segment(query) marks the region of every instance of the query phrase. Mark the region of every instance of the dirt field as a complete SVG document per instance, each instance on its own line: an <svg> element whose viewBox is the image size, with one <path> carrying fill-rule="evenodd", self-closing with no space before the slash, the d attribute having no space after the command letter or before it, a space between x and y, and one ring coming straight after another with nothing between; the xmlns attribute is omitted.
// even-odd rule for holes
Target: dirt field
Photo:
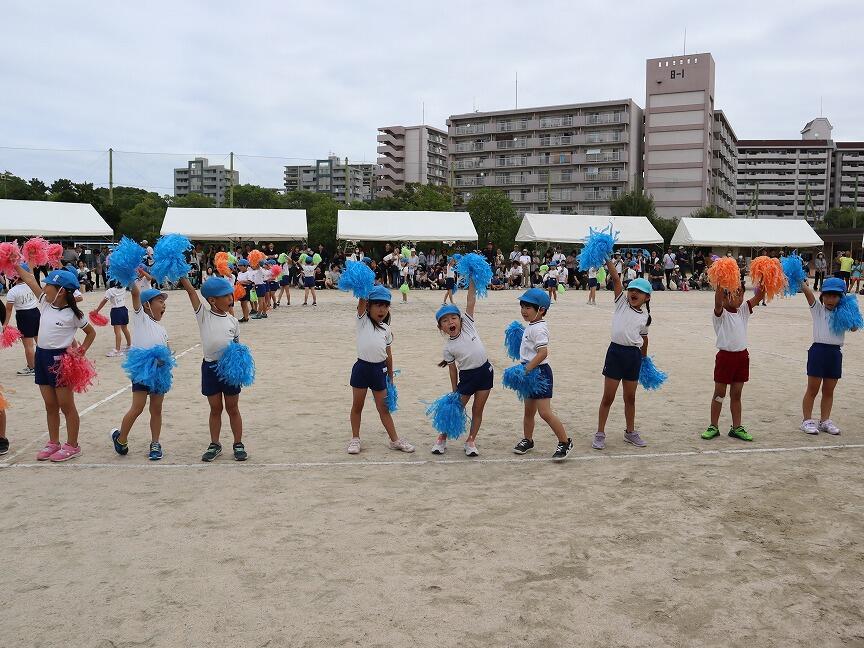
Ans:
<svg viewBox="0 0 864 648"><path fill-rule="evenodd" d="M833 416L843 435L809 437L798 431L811 324L804 297L776 301L756 313L750 324L751 381L744 390L744 421L756 439L751 445L723 435L707 443L698 437L707 424L714 351L710 293L658 293L652 300L651 355L671 376L661 392L637 394L637 424L649 446L640 450L624 444L621 401L610 416L606 452L591 451L611 312L611 293L599 293L597 308L585 305L586 292L568 292L550 310L550 360L555 372L555 408L576 445L570 461L553 465L554 435L539 421L534 455L519 458L509 451L521 435L521 404L499 384L504 367L503 328L520 315L515 292L496 293L478 305L478 326L498 375L478 441L481 459L467 459L456 442L442 459L428 453L434 433L423 415L425 404L450 389L446 370L436 367L443 344L432 317L441 293L411 292L409 305L393 305L394 353L401 399L396 429L419 447L413 456L390 451L370 398L363 423L364 452L347 456L350 367L354 359L353 302L341 292L319 293L319 307L286 307L241 329L258 362L258 382L240 397L250 461L234 463L225 419L226 454L210 465L199 462L208 442L206 401L200 394L198 332L185 294L171 293L165 322L179 358L174 390L166 397L163 462L148 462L146 412L132 432L128 457L115 456L108 436L130 403L129 388L118 359L103 357L114 337L101 328L92 352L100 372L100 384L81 397L83 456L62 465L36 464L35 454L45 439L44 413L32 379L15 377L24 360L20 346L0 354L0 383L7 387L10 452L0 461L4 508L0 529L5 561L0 576L3 604L1 646L439 646L864 646L864 564L862 508L864 333L849 334ZM731 422L725 410L721 430Z"/></svg>

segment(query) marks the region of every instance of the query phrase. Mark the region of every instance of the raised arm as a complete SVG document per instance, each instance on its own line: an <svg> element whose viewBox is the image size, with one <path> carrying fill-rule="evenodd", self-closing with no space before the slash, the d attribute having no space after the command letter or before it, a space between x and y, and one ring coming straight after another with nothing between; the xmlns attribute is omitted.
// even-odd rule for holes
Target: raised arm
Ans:
<svg viewBox="0 0 864 648"><path fill-rule="evenodd" d="M466 314L472 319L474 319L474 315L476 302L476 290L475 285L472 278L469 282L469 286L467 291L467 295Z"/></svg>
<svg viewBox="0 0 864 648"><path fill-rule="evenodd" d="M809 307L811 307L815 304L816 300L815 295L812 290L809 286L806 279L801 282L801 289L807 299Z"/></svg>
<svg viewBox="0 0 864 648"><path fill-rule="evenodd" d="M367 300L362 298L358 300L357 309L357 317L361 317L365 315L367 311Z"/></svg>
<svg viewBox="0 0 864 648"><path fill-rule="evenodd" d="M137 311L141 309L141 300L140 298L141 294L140 289L137 284L137 282L133 282L130 287L130 291L132 296L133 311ZM144 271L139 270L139 274ZM103 303L105 301L103 298ZM100 306L101 309L101 303Z"/></svg>
<svg viewBox="0 0 864 648"><path fill-rule="evenodd" d="M606 261L607 270L612 278L614 286L614 296L616 300L619 297L623 291L623 286L621 278L616 269L614 263L611 258Z"/></svg>
<svg viewBox="0 0 864 648"><path fill-rule="evenodd" d="M754 288L754 296L750 299L746 301L750 307L751 312L762 302L763 296L764 291L761 283L758 283Z"/></svg>
<svg viewBox="0 0 864 648"><path fill-rule="evenodd" d="M187 294L194 311L197 312L201 306L201 302L195 289L187 277L182 277L180 280L180 284ZM140 294L139 299L140 301Z"/></svg>
<svg viewBox="0 0 864 648"><path fill-rule="evenodd" d="M36 280L32 272L26 270L20 265L16 265L16 269L21 279L31 290L38 299L43 295L43 291L40 285Z"/></svg>
<svg viewBox="0 0 864 648"><path fill-rule="evenodd" d="M725 291L722 287L718 285L715 291L714 314L716 317L720 317L722 315L723 307L723 302Z"/></svg>

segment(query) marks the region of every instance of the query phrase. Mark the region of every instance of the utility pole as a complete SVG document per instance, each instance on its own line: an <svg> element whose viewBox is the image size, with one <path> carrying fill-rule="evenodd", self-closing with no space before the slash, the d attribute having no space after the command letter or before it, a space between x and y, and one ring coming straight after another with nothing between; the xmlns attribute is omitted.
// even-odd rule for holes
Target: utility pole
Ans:
<svg viewBox="0 0 864 648"><path fill-rule="evenodd" d="M859 176L856 174L854 184L854 196L853 219L853 228L857 228L858 199L858 180Z"/></svg>
<svg viewBox="0 0 864 648"><path fill-rule="evenodd" d="M109 202L113 207L114 202L113 191L113 148L109 148L108 152L109 154Z"/></svg>
<svg viewBox="0 0 864 648"><path fill-rule="evenodd" d="M747 210L746 214L747 218L749 218L755 206L756 213L754 218L758 218L759 199L759 184L760 183L756 182L754 191L753 196Z"/></svg>
<svg viewBox="0 0 864 648"><path fill-rule="evenodd" d="M551 168L547 172L547 213L551 213Z"/></svg>
<svg viewBox="0 0 864 648"><path fill-rule="evenodd" d="M234 154L232 150L229 155L229 207L232 208L234 207L234 184L233 180L234 164Z"/></svg>

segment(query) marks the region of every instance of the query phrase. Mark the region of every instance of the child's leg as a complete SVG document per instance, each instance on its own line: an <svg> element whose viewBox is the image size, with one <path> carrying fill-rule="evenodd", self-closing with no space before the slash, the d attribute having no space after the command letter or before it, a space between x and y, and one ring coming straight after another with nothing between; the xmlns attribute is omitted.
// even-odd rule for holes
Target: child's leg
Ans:
<svg viewBox="0 0 864 648"><path fill-rule="evenodd" d="M50 441L54 443L59 443L60 410L55 388L47 385L40 385L40 392L45 405L48 431Z"/></svg>
<svg viewBox="0 0 864 648"><path fill-rule="evenodd" d="M74 399L74 393L71 389L63 387L59 387L55 389L58 405L64 416L66 424L67 442L70 446L78 447L78 437L80 421L79 416Z"/></svg>
<svg viewBox="0 0 864 648"><path fill-rule="evenodd" d="M812 412L816 396L818 395L820 387L822 383L822 379L818 377L808 376L807 386L802 403L802 407L803 419L806 420L812 419Z"/></svg>
<svg viewBox="0 0 864 648"><path fill-rule="evenodd" d="M722 405L726 395L727 385L722 383L715 382L715 387L710 407L710 417L711 425L718 427L719 425L719 420L722 410Z"/></svg>
<svg viewBox="0 0 864 648"><path fill-rule="evenodd" d="M131 347L131 336L128 327L128 325L122 325L121 328L122 333L125 338L127 347Z"/></svg>
<svg viewBox="0 0 864 648"><path fill-rule="evenodd" d="M5 410L0 410L0 438L6 438L6 419Z"/></svg>
<svg viewBox="0 0 864 648"><path fill-rule="evenodd" d="M398 436L396 432L394 423L386 402L386 390L382 390L378 391L373 391L373 397L382 423L391 441L398 441Z"/></svg>
<svg viewBox="0 0 864 648"><path fill-rule="evenodd" d="M359 438L360 432L361 417L367 392L367 388L356 388L352 388L352 405L350 413L350 422L352 430L352 437Z"/></svg>
<svg viewBox="0 0 864 648"><path fill-rule="evenodd" d="M537 410L540 416L550 427L555 434L559 442L566 443L568 439L563 425L557 415L552 411L551 404L551 398L546 398L535 401L537 405Z"/></svg>
<svg viewBox="0 0 864 648"><path fill-rule="evenodd" d="M317 297L316 290L313 286L313 288L311 288L311 293L313 300L313 305L317 304Z"/></svg>
<svg viewBox="0 0 864 648"><path fill-rule="evenodd" d="M210 410L208 422L211 439L211 443L219 444L221 428L221 420L223 405L223 395L221 393L206 397L210 406Z"/></svg>
<svg viewBox="0 0 864 648"><path fill-rule="evenodd" d="M634 381L622 380L622 392L624 403L626 432L631 432L635 431L635 399L638 381Z"/></svg>
<svg viewBox="0 0 864 648"><path fill-rule="evenodd" d="M285 291L286 301L286 302L289 306L291 302L290 290L289 286L285 286L284 291Z"/></svg>
<svg viewBox="0 0 864 648"><path fill-rule="evenodd" d="M834 392L838 379L831 379L825 378L822 383L822 396L820 406L820 420L824 421L830 419L833 402L833 398Z"/></svg>
<svg viewBox="0 0 864 648"><path fill-rule="evenodd" d="M28 368L33 369L35 366L35 356L36 338L23 338L22 341L24 347L26 363Z"/></svg>
<svg viewBox="0 0 864 648"><path fill-rule="evenodd" d="M115 351L119 351L121 347L121 327L117 325L113 326L115 338Z"/></svg>
<svg viewBox="0 0 864 648"><path fill-rule="evenodd" d="M148 393L145 391L132 391L132 404L122 420L120 428L120 434L117 440L122 444L126 444L128 440L128 436L135 422L143 411L146 404Z"/></svg>
<svg viewBox="0 0 864 648"><path fill-rule="evenodd" d="M742 425L742 395L744 383L732 383L730 390L730 409L732 417L732 425L736 428Z"/></svg>
<svg viewBox="0 0 864 648"><path fill-rule="evenodd" d="M598 414L598 427L597 431L603 435L605 432L605 427L611 407L614 402L615 395L620 381L608 377L604 377L604 389Z"/></svg>
<svg viewBox="0 0 864 648"><path fill-rule="evenodd" d="M535 416L537 412L537 401L533 399L527 399L524 401L523 424L523 437L529 440L533 440L533 436L535 423Z"/></svg>
<svg viewBox="0 0 864 648"><path fill-rule="evenodd" d="M308 287L304 287L304 305L308 304L309 289Z"/></svg>
<svg viewBox="0 0 864 648"><path fill-rule="evenodd" d="M250 302L248 301L242 301L241 304L242 312L244 320L249 318L250 310Z"/></svg>
<svg viewBox="0 0 864 648"><path fill-rule="evenodd" d="M231 395L226 394L224 397L225 408L229 417L229 421L233 436L234 443L240 443L242 439L242 417L239 408L239 394Z"/></svg>
<svg viewBox="0 0 864 648"><path fill-rule="evenodd" d="M164 398L164 394L150 394L150 402L149 406L150 420L151 442L158 442L161 434L162 414L162 409Z"/></svg>
<svg viewBox="0 0 864 648"><path fill-rule="evenodd" d="M473 397L472 412L472 418L470 431L466 440L469 444L474 442L481 426L484 408L492 390L482 390L475 393ZM468 397L463 396L463 406L467 404Z"/></svg>

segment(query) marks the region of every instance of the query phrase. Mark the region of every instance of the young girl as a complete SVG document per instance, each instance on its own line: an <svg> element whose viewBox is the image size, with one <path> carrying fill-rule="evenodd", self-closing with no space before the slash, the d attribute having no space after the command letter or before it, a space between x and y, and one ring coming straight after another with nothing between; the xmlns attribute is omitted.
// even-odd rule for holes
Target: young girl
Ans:
<svg viewBox="0 0 864 648"><path fill-rule="evenodd" d="M588 304L596 306L596 293L598 285L598 272L596 267L590 267L587 272L589 293Z"/></svg>
<svg viewBox="0 0 864 648"><path fill-rule="evenodd" d="M401 292L401 285L407 285L410 289L409 274L410 270L408 260L403 259L401 262L401 278L400 291L402 295L402 302L407 304L408 298L408 292Z"/></svg>
<svg viewBox="0 0 864 648"><path fill-rule="evenodd" d="M203 305L188 278L180 278L180 285L186 291L196 316L200 332L203 357L201 372L202 378L202 395L206 396L210 407L209 424L211 442L202 457L202 461L211 462L223 452L220 440L223 407L227 412L233 437L233 452L235 461L245 461L248 455L242 442L242 419L239 408L240 387L230 385L221 380L216 372L216 365L230 342L239 340L239 322L228 312L233 303L233 289L228 281L220 277L211 277L204 282L201 288L201 294L208 303L209 309Z"/></svg>
<svg viewBox="0 0 864 648"><path fill-rule="evenodd" d="M243 296L240 300L242 311L242 317L238 322L244 323L249 321L251 302L250 292L254 287L254 283L252 274L254 271L250 270L249 263L247 259L239 259L237 264L240 271L237 276L236 282L244 286L245 292Z"/></svg>
<svg viewBox="0 0 864 648"><path fill-rule="evenodd" d="M528 323L523 333L520 349L520 362L524 365L526 374L536 369L544 375L548 382L548 386L545 390L533 394L524 400L523 429L523 438L514 447L513 452L522 455L534 448L533 436L536 413L550 426L558 440L557 448L552 457L555 460L564 460L573 448L572 440L567 437L563 424L552 410L551 401L553 394L553 375L548 359L549 332L544 317L551 304L549 297L541 288L530 288L520 296L521 317Z"/></svg>
<svg viewBox="0 0 864 648"><path fill-rule="evenodd" d="M350 383L352 390L352 406L350 414L350 422L352 430L352 438L347 447L348 454L357 454L361 451L360 432L361 418L367 392L371 388L381 421L390 439L389 448L410 453L416 449L406 440L399 438L386 402L386 378L393 379L393 362L391 348L393 337L389 327L391 297L389 289L376 284L370 292L368 299L359 299L357 307L356 333L357 337L357 360L352 369Z"/></svg>
<svg viewBox="0 0 864 648"><path fill-rule="evenodd" d="M710 424L701 437L707 441L719 435L719 419L728 386L730 390L730 410L732 417L732 424L727 435L746 441L752 441L753 437L742 424L742 405L741 398L744 384L749 380L749 354L747 350L747 328L751 314L762 298L761 287L757 285L753 297L745 302L743 298L743 291L740 287L733 293L718 286L715 292L715 304L713 314L713 324L717 339L716 345L718 349L715 360L714 377L715 387L710 408Z"/></svg>
<svg viewBox="0 0 864 648"><path fill-rule="evenodd" d="M7 302L5 306L5 326L10 326L13 307L15 311L16 324L21 333L25 353L26 367L17 371L17 375L24 376L33 376L35 372L35 350L38 339L38 333L40 322L40 313L37 300L30 287L19 277L11 277L12 286L7 294ZM25 269L30 270L26 264L21 264Z"/></svg>
<svg viewBox="0 0 864 648"><path fill-rule="evenodd" d="M276 307L281 306L281 299L283 295L286 297L286 305L290 307L290 295L291 273L293 266L293 262L290 257L286 255L285 261L282 265L282 276L279 281L279 291L276 300Z"/></svg>
<svg viewBox="0 0 864 648"><path fill-rule="evenodd" d="M35 351L35 383L39 386L46 410L49 441L36 455L38 461L62 462L80 455L82 450L78 444L79 418L72 389L56 386L57 376L52 368L75 342L76 329L84 329L85 339L78 349L83 355L89 349L96 336L95 330L78 307L74 294L79 287L78 279L74 274L65 270L52 270L44 280L44 290L35 279L34 275L22 266L18 266L16 271L37 297L41 314L38 335L39 343ZM67 441L60 445L60 411L65 417Z"/></svg>
<svg viewBox="0 0 864 648"><path fill-rule="evenodd" d="M308 298L311 290L313 300L313 306L317 306L317 300L315 284L315 270L317 266L313 261L312 256L307 254L301 264L301 270L303 279L304 295L304 306L308 305Z"/></svg>
<svg viewBox="0 0 864 648"><path fill-rule="evenodd" d="M852 267L850 285L850 292L853 294L857 294L860 290L862 270L864 267L864 261L858 260Z"/></svg>
<svg viewBox="0 0 864 648"><path fill-rule="evenodd" d="M148 349L158 346L168 346L168 335L161 321L166 309L167 294L156 289L148 289L142 292L134 282L131 287L133 308L134 336L133 348ZM112 430L111 437L115 451L122 456L128 454L128 436L134 423L143 411L149 397L150 403L149 407L151 439L148 458L152 461L160 460L163 456L160 439L164 393L151 392L146 385L132 383L132 404L122 420L120 428Z"/></svg>
<svg viewBox="0 0 864 648"><path fill-rule="evenodd" d="M456 275L455 271L456 261L453 257L450 257L447 262L445 273L445 286L446 290L444 299L441 305L446 305L448 297L452 305L454 304L453 297L453 288L455 287L456 279Z"/></svg>
<svg viewBox="0 0 864 648"><path fill-rule="evenodd" d="M808 381L802 404L803 416L801 430L808 434L816 434L820 431L839 436L840 430L830 419L835 387L842 374L842 347L844 343L844 333L837 334L832 331L829 324L831 311L835 309L846 291L845 280L833 277L824 280L818 301L805 280L800 286L809 304L813 325L813 343L808 352L807 369ZM812 417L812 411L821 386L822 396L820 406L820 420L818 424Z"/></svg>
<svg viewBox="0 0 864 648"><path fill-rule="evenodd" d="M548 293L550 299L550 303L557 300L558 270L557 266L553 261L543 276L543 285Z"/></svg>
<svg viewBox="0 0 864 648"><path fill-rule="evenodd" d="M485 348L475 327L474 317L476 298L474 282L470 281L467 293L467 303L464 317L456 305L443 305L436 314L437 325L440 331L449 337L443 351L443 359L439 366L448 368L452 391L458 391L463 408L473 395L470 432L464 445L465 456L473 457L480 456L475 441L482 421L483 411L493 386L494 372L487 355ZM432 449L432 454L443 454L446 450L446 434L439 434Z"/></svg>
<svg viewBox="0 0 864 648"><path fill-rule="evenodd" d="M648 343L648 328L651 322L649 301L652 290L650 283L645 278L638 278L630 282L625 296L621 278L613 261L608 260L606 266L613 285L615 308L612 321L612 340L607 352L603 370L604 380L604 389L598 416L598 428L591 447L600 450L605 449L605 425L620 382L622 387L625 410L626 429L624 435L624 441L638 447L646 446L635 426L635 396L643 357L647 355Z"/></svg>
<svg viewBox="0 0 864 648"><path fill-rule="evenodd" d="M106 357L115 357L124 355L121 346L121 335L125 337L127 350L131 345L131 336L128 328L129 320L129 315L126 303L126 289L122 288L117 282L111 281L105 295L95 310L97 314L109 301L111 305L110 316L110 322L114 330L115 342L115 347L106 353ZM139 286L136 281L136 288Z"/></svg>

